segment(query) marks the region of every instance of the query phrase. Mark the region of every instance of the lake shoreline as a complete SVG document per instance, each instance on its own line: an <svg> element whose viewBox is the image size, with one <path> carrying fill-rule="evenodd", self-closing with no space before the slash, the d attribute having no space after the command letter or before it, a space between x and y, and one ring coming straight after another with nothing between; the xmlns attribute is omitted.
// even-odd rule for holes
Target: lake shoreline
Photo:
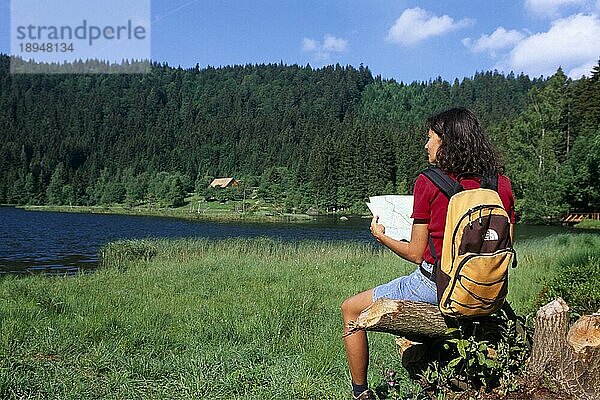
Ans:
<svg viewBox="0 0 600 400"><path fill-rule="evenodd" d="M307 240L371 242L367 220L356 218L345 221L329 218L316 218L304 221L278 220L262 218L229 220L217 219L183 218L179 215L141 213L108 213L109 210L97 209L75 208L64 213L48 207L27 208L20 207L0 207L0 236L4 238L0 243L0 273L61 273L72 267L93 268L91 263L97 261L100 248L107 243L127 239L162 238L204 238L215 240L238 237L269 237L291 242Z"/></svg>
<svg viewBox="0 0 600 400"><path fill-rule="evenodd" d="M200 212L190 211L188 206L172 209L157 207L156 208L135 206L131 207L125 206L89 206L23 205L0 204L0 207L12 207L34 212L49 212L116 215L143 216L173 218L190 221L197 221L229 223L235 222L256 223L302 223L313 222L320 218L341 219L345 218L360 219L369 219L371 215L342 214L344 213L311 215L304 213L254 212L243 213L238 211ZM600 221L586 220L585 223L579 223L571 226L575 229L589 231L600 231ZM543 225L553 227L565 226L558 222ZM527 226L530 224L521 224L517 223L516 226Z"/></svg>
<svg viewBox="0 0 600 400"><path fill-rule="evenodd" d="M275 213L244 213L235 211L211 213L189 211L188 207L173 209L117 206L53 206L47 205L39 206L27 205L23 206L7 205L2 205L5 206L19 208L27 211L93 214L123 215L136 216L144 216L174 218L192 221L221 222L240 222L273 223L289 222L300 223L313 221L318 217L307 214Z"/></svg>
<svg viewBox="0 0 600 400"><path fill-rule="evenodd" d="M343 241L376 243L368 231L369 218L351 216L346 220L342 220L339 215L326 215L301 219L282 218L278 216L263 216L224 218L225 213L231 214L235 210L222 210L220 215L211 214L191 213L189 208L169 210L138 210L142 208L72 207L65 206L19 207L0 207L0 219L4 220L0 228L0 236L7 238L0 243L0 273L61 273L72 268L94 268L90 263L98 261L99 248L109 242L126 239L191 237L217 239L236 237L269 237L297 243L306 240ZM589 229L577 229L560 225L550 226L517 225L515 232L515 244L532 239L566 233L582 234L587 233L598 235L600 231Z"/></svg>

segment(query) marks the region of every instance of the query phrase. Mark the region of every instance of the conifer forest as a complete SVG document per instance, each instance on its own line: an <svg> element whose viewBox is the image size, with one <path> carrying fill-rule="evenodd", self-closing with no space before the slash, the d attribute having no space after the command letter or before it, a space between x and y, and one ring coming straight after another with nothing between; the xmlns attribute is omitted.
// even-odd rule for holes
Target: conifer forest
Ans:
<svg viewBox="0 0 600 400"><path fill-rule="evenodd" d="M424 122L427 117L454 106L466 106L475 112L502 154L507 175L511 178L517 203L517 213L521 222L550 222L571 211L600 212L600 62L587 77L569 79L560 68L550 77L533 77L489 71L449 82L439 78L431 81L406 83L373 75L367 66L329 66L321 67L275 64L245 65L183 69L155 63L149 74L9 74L10 58L0 54L0 204L100 205L104 204L156 202L169 207L182 206L187 193L203 191L214 177L235 177L244 187L257 188L264 199L286 210L305 210L362 212L367 196L392 193L410 193L417 174L427 166Z"/></svg>

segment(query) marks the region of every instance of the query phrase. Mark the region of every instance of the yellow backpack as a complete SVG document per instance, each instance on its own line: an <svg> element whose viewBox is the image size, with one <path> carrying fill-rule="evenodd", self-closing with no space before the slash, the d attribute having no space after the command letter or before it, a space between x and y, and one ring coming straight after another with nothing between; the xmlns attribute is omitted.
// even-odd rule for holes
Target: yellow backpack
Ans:
<svg viewBox="0 0 600 400"><path fill-rule="evenodd" d="M481 188L465 190L459 182L452 179L437 167L433 167L424 171L424 175L432 181L449 199L441 258L437 256L430 236L429 241L431 252L435 260L434 273L440 310L444 315L452 317L472 317L485 316L496 312L504 305L508 289L508 267L512 264L516 268L516 258L510 235L510 220L497 191L498 175L482 177Z"/></svg>

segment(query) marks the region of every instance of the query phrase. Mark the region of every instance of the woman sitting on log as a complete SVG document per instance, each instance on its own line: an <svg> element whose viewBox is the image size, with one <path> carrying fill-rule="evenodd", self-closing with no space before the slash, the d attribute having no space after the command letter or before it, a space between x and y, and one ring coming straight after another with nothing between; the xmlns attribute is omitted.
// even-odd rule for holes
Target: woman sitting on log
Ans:
<svg viewBox="0 0 600 400"><path fill-rule="evenodd" d="M381 298L418 301L437 304L436 282L431 280L435 254L442 254L442 244L448 204L448 198L424 175L420 173L414 185L413 223L410 242L399 241L386 236L384 226L378 223L378 216L373 217L370 228L372 234L377 240L401 257L418 265L414 272L348 298L341 304L344 323L344 343L352 381L353 399L375 399L374 393L368 389L367 380L368 359L369 355L366 332L362 331L349 332L347 327L349 322L355 320L362 311ZM511 224L514 224L514 201L510 180L503 175L498 154L491 142L485 135L479 121L472 112L464 108L454 108L427 119L428 139L425 145L429 163L436 165L453 179L462 173L477 174L481 176L498 174L498 192L505 208L509 213ZM480 187L479 179L472 177L460 180L465 190ZM430 237L435 251L433 256L429 244Z"/></svg>

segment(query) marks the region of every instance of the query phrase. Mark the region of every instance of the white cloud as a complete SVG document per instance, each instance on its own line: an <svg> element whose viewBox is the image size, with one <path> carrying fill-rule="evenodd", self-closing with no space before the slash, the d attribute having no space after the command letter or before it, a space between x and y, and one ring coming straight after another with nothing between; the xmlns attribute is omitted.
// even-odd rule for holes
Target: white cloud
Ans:
<svg viewBox="0 0 600 400"><path fill-rule="evenodd" d="M302 51L311 53L313 58L320 61L324 61L330 57L332 53L342 53L346 51L348 46L348 41L344 39L335 37L335 36L329 34L325 34L322 42L320 42L311 38L303 38L302 43Z"/></svg>
<svg viewBox="0 0 600 400"><path fill-rule="evenodd" d="M317 41L309 38L304 38L302 44L302 50L306 52L310 52L314 51L318 49L319 45Z"/></svg>
<svg viewBox="0 0 600 400"><path fill-rule="evenodd" d="M386 39L391 42L406 46L412 45L431 37L441 35L473 24L473 20L465 18L459 21L454 21L454 19L448 15L438 16L432 15L421 8L415 7L416 8L406 9L396 21L394 25L389 30Z"/></svg>
<svg viewBox="0 0 600 400"><path fill-rule="evenodd" d="M559 10L564 7L571 6L584 6L589 1L585 0L525 0L525 6L528 11L535 15L545 17L555 17L559 15Z"/></svg>
<svg viewBox="0 0 600 400"><path fill-rule="evenodd" d="M516 30L507 31L504 27L498 27L491 35L482 34L479 39L474 41L470 38L463 39L462 42L466 47L477 53L482 52L489 52L492 56L496 56L496 51L512 47L521 41L525 36L523 33Z"/></svg>
<svg viewBox="0 0 600 400"><path fill-rule="evenodd" d="M577 79L581 76L581 72L587 70L586 75L590 72L592 66L596 64L600 50L600 21L596 15L577 14L572 16L554 21L550 29L546 32L534 34L524 39L517 44L498 67L502 69L508 69L529 74L534 76L543 75L548 76L553 74L560 65L567 75Z"/></svg>
<svg viewBox="0 0 600 400"><path fill-rule="evenodd" d="M590 62L571 69L565 72L568 76L574 79L577 79L584 75L589 77L593 68L597 65L597 61L593 62Z"/></svg>
<svg viewBox="0 0 600 400"><path fill-rule="evenodd" d="M347 40L335 37L331 35L325 35L322 47L324 51L337 52L345 52L347 48Z"/></svg>

